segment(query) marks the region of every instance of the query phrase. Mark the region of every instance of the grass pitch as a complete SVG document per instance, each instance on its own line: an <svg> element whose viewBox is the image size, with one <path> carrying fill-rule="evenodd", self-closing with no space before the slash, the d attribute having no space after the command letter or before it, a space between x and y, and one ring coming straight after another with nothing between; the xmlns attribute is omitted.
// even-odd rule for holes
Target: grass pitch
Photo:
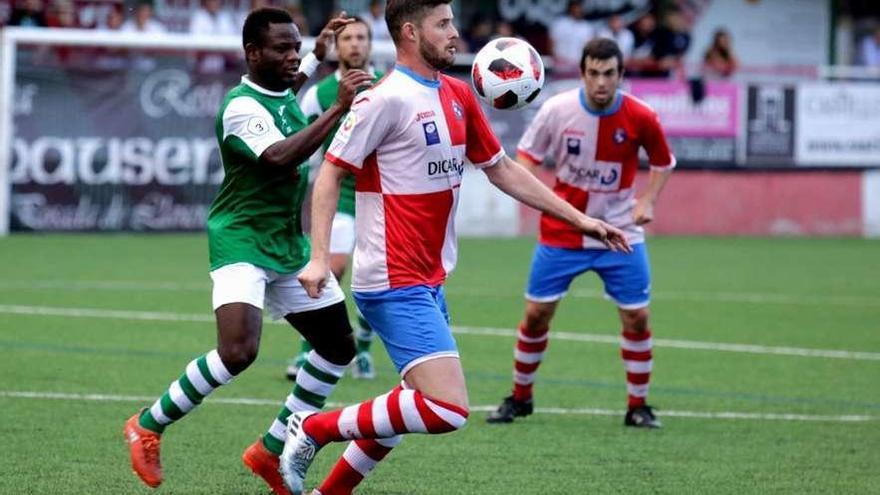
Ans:
<svg viewBox="0 0 880 495"><path fill-rule="evenodd" d="M614 339L619 329L616 313L593 274L578 279L554 322L549 351L536 383L537 414L508 426L487 425L482 418L510 390L513 334L522 312L522 294L533 244L531 239L461 240L459 267L448 283L447 295L475 409L464 431L440 437L410 435L361 487L361 494L802 493L880 493L880 243L855 239L737 239L661 238L649 240L653 274L652 326L657 344L650 400L666 424L662 431L634 431L621 426L625 396L623 371ZM0 494L110 494L151 492L131 473L121 431L125 419L160 395L191 359L215 346L204 236L22 236L0 239L0 442ZM258 362L165 434L162 449L166 482L154 493L257 494L268 492L240 463L239 454L268 426L290 387L282 370L298 344L289 326L267 325ZM336 404L361 401L390 389L398 380L380 345L374 346L379 378L367 383L344 378L331 399ZM320 454L307 482L313 486L325 475L343 447L331 446Z"/></svg>

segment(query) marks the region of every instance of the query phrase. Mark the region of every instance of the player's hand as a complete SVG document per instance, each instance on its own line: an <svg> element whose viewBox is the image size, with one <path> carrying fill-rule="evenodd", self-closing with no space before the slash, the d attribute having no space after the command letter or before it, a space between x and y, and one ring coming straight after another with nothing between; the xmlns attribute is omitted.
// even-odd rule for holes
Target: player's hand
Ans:
<svg viewBox="0 0 880 495"><path fill-rule="evenodd" d="M316 262L315 260L311 260L297 277L298 280L311 298L320 298L327 283L330 271L328 266L324 263Z"/></svg>
<svg viewBox="0 0 880 495"><path fill-rule="evenodd" d="M313 52L316 57L319 61L323 61L332 45L336 35L340 33L347 25L355 21L355 19L348 16L345 11L341 11L336 17L331 18L327 25L325 26L315 40L315 46Z"/></svg>
<svg viewBox="0 0 880 495"><path fill-rule="evenodd" d="M583 221L579 225L580 230L586 235L602 242L613 251L621 251L627 253L631 253L632 249L623 231L603 221L585 216Z"/></svg>
<svg viewBox="0 0 880 495"><path fill-rule="evenodd" d="M347 111L351 106L353 101L359 90L372 86L372 82L373 76L361 70L351 69L342 78L339 83L339 88L337 96L337 102L343 110Z"/></svg>
<svg viewBox="0 0 880 495"><path fill-rule="evenodd" d="M654 218L653 207L654 207L653 202L648 199L643 197L637 201L632 213L632 217L636 225L644 225L651 222Z"/></svg>

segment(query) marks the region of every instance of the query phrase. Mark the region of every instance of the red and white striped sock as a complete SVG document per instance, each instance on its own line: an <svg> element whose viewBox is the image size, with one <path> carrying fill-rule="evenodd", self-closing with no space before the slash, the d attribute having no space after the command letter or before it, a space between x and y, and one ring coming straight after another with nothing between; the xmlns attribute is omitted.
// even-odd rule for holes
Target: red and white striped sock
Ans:
<svg viewBox="0 0 880 495"><path fill-rule="evenodd" d="M467 409L435 399L427 397L417 390L405 390L399 386L385 394L359 404L328 412L316 414L307 418L303 424L304 432L320 445L343 440L387 438L406 433L419 433L438 434L454 431L465 425L469 413Z"/></svg>
<svg viewBox="0 0 880 495"><path fill-rule="evenodd" d="M390 438L378 439L363 439L352 441L348 446L327 477L318 488L318 492L322 495L351 495L360 482L372 471L379 462L385 458L402 439L401 434Z"/></svg>
<svg viewBox="0 0 880 495"><path fill-rule="evenodd" d="M621 342L621 354L625 366L627 381L628 407L632 408L645 405L648 392L650 376L652 369L652 341L650 329L646 329L642 334L626 330L622 331Z"/></svg>
<svg viewBox="0 0 880 495"><path fill-rule="evenodd" d="M527 329L525 324L521 323L518 330L517 340L514 352L514 380L513 396L516 401L525 401L532 398L532 388L537 370L540 365L549 342L549 327L547 326L531 329Z"/></svg>

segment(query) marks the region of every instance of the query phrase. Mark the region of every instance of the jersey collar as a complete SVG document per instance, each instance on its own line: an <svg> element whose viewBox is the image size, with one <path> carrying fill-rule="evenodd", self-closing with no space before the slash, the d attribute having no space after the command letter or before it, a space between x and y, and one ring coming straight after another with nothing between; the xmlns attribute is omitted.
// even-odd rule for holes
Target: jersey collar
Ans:
<svg viewBox="0 0 880 495"><path fill-rule="evenodd" d="M282 92L272 91L262 87L250 80L250 78L246 75L242 75L241 82L256 91L262 94L275 97L285 97L290 93L290 89L286 89Z"/></svg>
<svg viewBox="0 0 880 495"><path fill-rule="evenodd" d="M440 87L441 83L440 79L434 80L426 79L413 71L413 70L403 65L399 64L395 64L394 69L395 71L399 71L404 74L408 76L415 81L420 84L429 88L436 89Z"/></svg>
<svg viewBox="0 0 880 495"><path fill-rule="evenodd" d="M587 103L585 92L585 90L582 86L579 91L579 98L582 108L589 114L593 116L600 117L613 115L615 113L619 110L622 103L623 98L620 90L617 90L615 94L615 101L608 109L601 111L592 110Z"/></svg>

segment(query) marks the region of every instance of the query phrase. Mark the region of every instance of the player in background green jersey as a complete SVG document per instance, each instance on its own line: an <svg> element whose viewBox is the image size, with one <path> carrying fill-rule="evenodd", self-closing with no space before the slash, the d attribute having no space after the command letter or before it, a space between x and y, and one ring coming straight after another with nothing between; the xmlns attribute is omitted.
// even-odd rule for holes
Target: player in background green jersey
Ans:
<svg viewBox="0 0 880 495"><path fill-rule="evenodd" d="M164 430L199 404L207 395L246 369L256 359L262 330L263 306L275 318L284 318L314 346L292 390L264 435L244 451L242 458L247 467L264 479L277 495L289 494L278 475L278 457L285 441L287 417L293 412L319 410L355 354L355 346L342 292L335 280L328 284L327 297L311 299L296 278L310 257L310 244L301 227L301 207L308 186L308 159L321 145L350 107L358 88L371 85L372 76L362 71L349 71L341 81L337 97L327 110L310 123L303 115L293 90L299 88L308 76L299 71L301 38L289 14L279 9L259 9L250 13L243 26L243 43L248 72L226 96L217 115L216 132L226 177L208 215L209 252L218 347L191 361L179 377L154 404L130 417L124 429L134 471L148 486L157 487L162 481L159 444ZM318 37L314 53L302 59L313 66L323 58L334 35L352 21L343 14L331 20Z"/></svg>
<svg viewBox="0 0 880 495"><path fill-rule="evenodd" d="M348 25L336 35L335 42L339 63L337 70L308 89L301 101L301 107L308 121L316 119L329 108L336 100L341 79L352 69L365 71L373 76L374 82L383 76L381 72L374 70L370 63L372 34L369 25L362 19L355 17L355 21ZM330 268L337 280L341 281L355 245L355 177L349 174L342 182L337 210L332 224L330 251ZM365 319L358 312L358 328L355 335L356 339L357 353L352 368L352 376L357 379L372 379L375 375L372 358L369 351L373 333ZM286 376L291 380L295 380L297 372L307 361L311 346L307 341L303 339L300 353L287 365ZM319 164L323 161L323 153L332 141L337 125L328 136L321 149Z"/></svg>

